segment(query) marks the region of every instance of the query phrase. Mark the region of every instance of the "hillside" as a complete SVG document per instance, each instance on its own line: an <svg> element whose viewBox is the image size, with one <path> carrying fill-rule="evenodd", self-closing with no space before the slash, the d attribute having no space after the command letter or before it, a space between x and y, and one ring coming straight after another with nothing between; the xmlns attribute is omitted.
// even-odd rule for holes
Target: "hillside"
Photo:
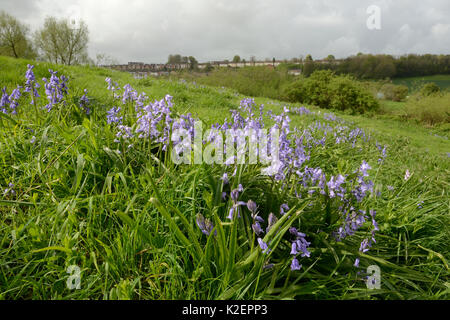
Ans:
<svg viewBox="0 0 450 320"><path fill-rule="evenodd" d="M31 104L31 95L22 88L15 108L5 108L6 114L0 112L0 227L0 297L11 299L265 299L449 299L450 219L449 209L450 143L447 137L413 122L356 116L262 98L249 99L229 89L204 86L181 81L133 78L129 74L97 68L66 66L0 57L0 85L9 95L19 85L25 87L27 64L32 64L39 95ZM283 163L274 176L261 174L261 164L175 164L169 157L176 141L169 142L166 129L174 123L192 133L194 119L202 120L205 128L229 126L244 129L274 126L282 131ZM364 282L364 271L374 263L381 268L381 289L369 290ZM70 266L78 266L81 277L79 290L71 290L65 283L75 273L67 272ZM45 88L43 78L50 79L49 69L57 71L55 85ZM61 89L62 75L67 77L67 92ZM52 95L52 102L47 99L45 89Z"/></svg>

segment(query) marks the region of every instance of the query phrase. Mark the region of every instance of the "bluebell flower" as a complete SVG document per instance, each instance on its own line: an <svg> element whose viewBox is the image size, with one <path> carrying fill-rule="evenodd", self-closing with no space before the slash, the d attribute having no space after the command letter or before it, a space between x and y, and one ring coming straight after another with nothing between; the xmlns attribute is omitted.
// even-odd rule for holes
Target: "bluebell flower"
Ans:
<svg viewBox="0 0 450 320"><path fill-rule="evenodd" d="M87 97L87 89L84 89L84 93L82 97L80 98L79 105L80 108L84 109L85 112L88 116L90 113L90 108L88 107L89 101L89 99Z"/></svg>
<svg viewBox="0 0 450 320"><path fill-rule="evenodd" d="M15 185L13 183L9 183L7 188L4 190L4 194L5 196L9 194L11 194L13 197L16 193L14 189Z"/></svg>
<svg viewBox="0 0 450 320"><path fill-rule="evenodd" d="M289 206L285 203L281 205L280 208L280 214L283 215L289 210Z"/></svg>
<svg viewBox="0 0 450 320"><path fill-rule="evenodd" d="M260 238L257 239L257 240L261 249L263 252L263 253L267 254L271 251L270 250L268 247L267 243L266 243Z"/></svg>
<svg viewBox="0 0 450 320"><path fill-rule="evenodd" d="M35 103L35 98L39 97L39 95L37 89L41 87L40 86L38 82L36 81L35 76L33 71L34 65L27 64L27 71L25 75L26 80L25 87L25 92L31 93L31 104Z"/></svg>
<svg viewBox="0 0 450 320"><path fill-rule="evenodd" d="M238 201L239 193L240 191L238 190L243 190L242 185L238 185L240 186L238 188L231 191L230 196L232 200L232 206L229 212L228 219L232 220L234 216L234 212L237 212L237 216L240 217L239 208L239 206L242 206L247 204L247 203L242 201Z"/></svg>
<svg viewBox="0 0 450 320"><path fill-rule="evenodd" d="M220 178L223 182L224 185L227 185L229 183L228 174L226 173L225 172L221 178Z"/></svg>
<svg viewBox="0 0 450 320"><path fill-rule="evenodd" d="M121 109L120 107L112 107L111 109L107 111L107 123L109 124L116 123L121 124L122 122L123 117L118 117L118 115Z"/></svg>
<svg viewBox="0 0 450 320"><path fill-rule="evenodd" d="M291 270L293 271L300 270L302 266L303 265L300 265L298 260L295 258L293 258L291 265Z"/></svg>
<svg viewBox="0 0 450 320"><path fill-rule="evenodd" d="M261 227L259 222L257 220L253 225L252 223L252 228L254 232L258 235L264 232Z"/></svg>
<svg viewBox="0 0 450 320"><path fill-rule="evenodd" d="M198 214L196 220L196 222L202 233L206 235L210 235L210 234L214 228L214 226L212 222L208 219L205 219L203 215L202 214ZM217 232L217 230L215 233L216 236Z"/></svg>
<svg viewBox="0 0 450 320"><path fill-rule="evenodd" d="M252 214L252 216L256 214L257 208L257 206L255 202L251 200L250 199L247 203L247 207Z"/></svg>
<svg viewBox="0 0 450 320"><path fill-rule="evenodd" d="M270 213L268 219L268 227L267 225L266 232L268 233L273 226L277 221L278 220L274 214L272 213Z"/></svg>

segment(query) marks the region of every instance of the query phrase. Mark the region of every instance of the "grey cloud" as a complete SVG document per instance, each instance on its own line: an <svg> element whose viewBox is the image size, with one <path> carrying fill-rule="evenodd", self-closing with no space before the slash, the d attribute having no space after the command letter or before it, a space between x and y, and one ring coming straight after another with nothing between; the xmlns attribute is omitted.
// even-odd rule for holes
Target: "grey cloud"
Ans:
<svg viewBox="0 0 450 320"><path fill-rule="evenodd" d="M321 58L331 54L341 57L361 52L400 54L411 53L450 53L450 2L446 0L423 1L415 0L352 0L342 1L320 0L287 0L283 1L269 0L230 0L226 1L186 0L145 1L141 0L111 0L102 2L87 0L1 0L0 7L29 25L34 31L41 26L46 16L68 16L73 9L89 26L91 39L89 49L91 56L103 52L115 57L121 61L165 62L169 53L195 56L200 61L231 59L235 53L247 59L252 55L262 59L275 57L281 59L310 54L315 58ZM381 30L368 30L366 26L367 15L366 10L369 5L378 5L381 9Z"/></svg>

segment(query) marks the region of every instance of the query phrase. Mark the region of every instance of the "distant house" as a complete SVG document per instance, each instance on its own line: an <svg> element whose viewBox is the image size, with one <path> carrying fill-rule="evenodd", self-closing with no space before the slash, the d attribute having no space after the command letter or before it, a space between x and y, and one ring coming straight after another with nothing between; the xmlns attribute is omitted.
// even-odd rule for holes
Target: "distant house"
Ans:
<svg viewBox="0 0 450 320"><path fill-rule="evenodd" d="M151 74L157 73L160 75L166 72L171 72L184 69L188 69L191 65L189 63L173 64L149 64L141 62L128 62L128 64L118 65L111 65L101 66L106 68L133 73ZM219 61L212 61L205 63L199 63L198 66L199 69L204 69L208 65L217 68L222 68L226 67L230 68L239 68L251 66L265 66L272 68L280 65L284 61L272 61L268 60L264 61L231 62L226 60L221 60ZM289 73L296 75L302 74L300 69L290 70Z"/></svg>
<svg viewBox="0 0 450 320"><path fill-rule="evenodd" d="M288 74L295 75L293 76L297 76L301 75L302 71L301 69L291 69L293 70L288 70Z"/></svg>

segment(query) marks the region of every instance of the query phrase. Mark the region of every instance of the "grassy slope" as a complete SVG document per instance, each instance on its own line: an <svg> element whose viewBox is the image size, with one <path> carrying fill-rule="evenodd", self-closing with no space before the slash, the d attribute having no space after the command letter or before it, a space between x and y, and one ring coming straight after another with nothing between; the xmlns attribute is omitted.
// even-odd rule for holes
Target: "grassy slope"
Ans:
<svg viewBox="0 0 450 320"><path fill-rule="evenodd" d="M187 278L177 261L181 255L179 245L163 228L161 218L154 219L140 213L146 210L146 200L152 195L145 183L145 175L138 178L142 186L127 186L119 172L106 174L103 162L109 163L93 145L102 145L110 134L91 124L93 134L76 142L62 161L48 162L61 155L77 136L81 122L71 130L63 129L64 119L47 123L37 128L31 119L22 125L35 129L32 133L2 122L0 155L1 166L0 185L5 187L11 178L19 175L22 180L16 181L24 204L4 203L0 209L2 217L0 294L5 297L64 298L87 298L91 297L118 298L215 298L206 291L199 293L194 279ZM406 124L393 120L377 119L337 114L342 117L369 131L376 140L388 146L388 158L377 180L377 184L396 186L395 197L378 200L383 220L382 230L387 236L378 249L381 257L399 263L398 269L386 264L393 298L442 297L445 292L442 288L442 281L448 273L449 247L449 163L450 141L432 135L430 130L411 123ZM229 116L228 109L236 107L242 97L227 89L218 89L177 82L154 80L135 80L128 74L92 68L53 66L43 63L37 65L35 72L38 79L48 75L47 68L53 68L70 77L70 86L80 96L86 87L97 111L103 113L114 103L103 79L108 75L123 85L129 83L140 92L144 90L151 99L161 99L166 93L174 96L175 109L180 113L191 112L210 124ZM65 268L60 263L61 256L50 250L34 254L35 249L45 247L54 237L65 246L61 249L67 265L81 260L93 270L86 281L90 287L77 292L68 292L64 287ZM89 169L94 179L105 180L105 185L124 192L105 192L104 188L81 200L74 192L80 188L76 178L78 169L84 162L80 154L98 156ZM11 89L18 83L23 83L27 61L0 58L0 83ZM140 224L130 229L116 227L121 218L113 214L114 210L132 212ZM322 118L318 115L304 117L292 115L292 125L302 127ZM143 229L162 231L152 233L152 248L143 247L139 240ZM255 102L265 104L267 108L280 113L284 104L258 97ZM42 137L38 160L29 140L32 135ZM312 285L311 290L319 292L317 296L324 298L341 298L325 288L320 289ZM188 190L192 177L178 178L175 190ZM64 248L78 247L82 244L83 254L67 253ZM407 168L413 173L413 178L405 185L402 179ZM416 283L417 277L430 278L433 283L425 286ZM11 231L16 231L19 249L11 246ZM173 181L164 181L161 190L174 190ZM83 227L74 212L88 214ZM359 297L358 292L351 291L341 297ZM174 201L178 201L175 193L164 195ZM34 186L37 179L43 179L46 185ZM51 167L51 175L43 176L47 167ZM43 207L32 202L42 198ZM416 206L419 201L425 201L421 210ZM311 108L322 113L327 111ZM151 257L145 254L151 250Z"/></svg>

